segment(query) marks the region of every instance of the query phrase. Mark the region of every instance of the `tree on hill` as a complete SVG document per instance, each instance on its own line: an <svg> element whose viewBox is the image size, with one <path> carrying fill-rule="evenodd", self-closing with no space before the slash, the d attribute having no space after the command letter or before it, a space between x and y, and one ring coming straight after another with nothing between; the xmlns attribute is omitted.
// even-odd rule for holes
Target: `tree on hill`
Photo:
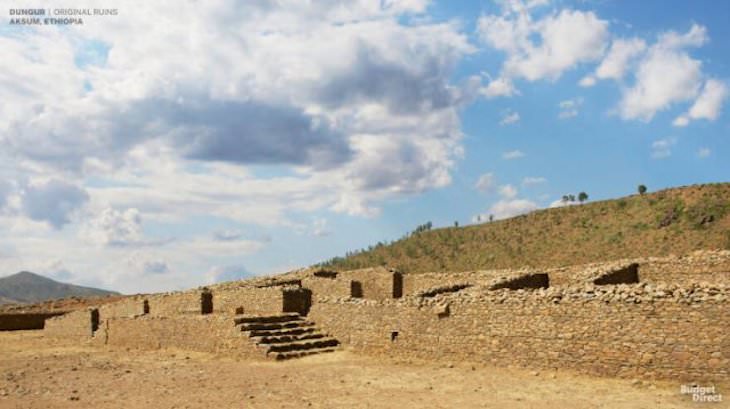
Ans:
<svg viewBox="0 0 730 409"><path fill-rule="evenodd" d="M578 199L581 203L587 200L588 198L588 194L584 192L580 192L578 195Z"/></svg>
<svg viewBox="0 0 730 409"><path fill-rule="evenodd" d="M646 193L647 189L646 185L640 184L637 189L639 194L642 195Z"/></svg>

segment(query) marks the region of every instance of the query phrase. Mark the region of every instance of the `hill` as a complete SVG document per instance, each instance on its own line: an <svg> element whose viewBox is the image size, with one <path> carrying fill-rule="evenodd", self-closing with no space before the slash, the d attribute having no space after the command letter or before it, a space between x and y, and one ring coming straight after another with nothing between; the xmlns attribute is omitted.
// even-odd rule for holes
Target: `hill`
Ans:
<svg viewBox="0 0 730 409"><path fill-rule="evenodd" d="M456 271L498 268L513 268L526 266L548 267L604 261L623 258L683 254L702 249L730 249L730 183L722 183L673 188L652 193L558 208L545 209L508 219L463 227L431 229L428 223L405 237L389 244L380 243L367 249L329 260L319 265L327 268L348 269L387 265L406 273L414 273L445 270Z"/></svg>
<svg viewBox="0 0 730 409"><path fill-rule="evenodd" d="M118 293L89 287L84 287L58 282L42 276L29 272L24 271L7 277L0 278L0 304L7 303L34 303L54 299L65 298L73 296L82 297L114 295L118 295Z"/></svg>

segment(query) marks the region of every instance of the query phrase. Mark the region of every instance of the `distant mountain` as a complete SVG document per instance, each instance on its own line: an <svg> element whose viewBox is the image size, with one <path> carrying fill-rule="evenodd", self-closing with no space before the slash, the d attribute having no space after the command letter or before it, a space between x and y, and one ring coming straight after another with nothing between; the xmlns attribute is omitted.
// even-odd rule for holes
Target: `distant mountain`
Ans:
<svg viewBox="0 0 730 409"><path fill-rule="evenodd" d="M0 278L0 304L13 303L34 303L54 299L65 298L74 296L81 297L115 295L119 295L119 293L88 287L79 286L58 282L34 273L25 271L6 277Z"/></svg>

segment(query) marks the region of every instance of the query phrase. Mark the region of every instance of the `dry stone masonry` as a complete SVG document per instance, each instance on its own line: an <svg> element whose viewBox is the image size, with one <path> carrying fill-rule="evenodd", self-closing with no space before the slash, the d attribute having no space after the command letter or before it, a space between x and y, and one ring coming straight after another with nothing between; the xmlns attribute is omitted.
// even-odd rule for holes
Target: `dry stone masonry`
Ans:
<svg viewBox="0 0 730 409"><path fill-rule="evenodd" d="M330 352L343 346L354 351L381 356L519 366L538 369L565 368L597 375L652 379L657 378L687 381L729 381L730 375L730 251L703 251L684 256L636 259L547 269L492 270L408 275L382 267L349 271L297 270L284 275L222 284L183 292L131 296L119 301L45 320L45 333L62 341L140 348L183 348L229 354L250 359L288 359L315 353Z"/></svg>

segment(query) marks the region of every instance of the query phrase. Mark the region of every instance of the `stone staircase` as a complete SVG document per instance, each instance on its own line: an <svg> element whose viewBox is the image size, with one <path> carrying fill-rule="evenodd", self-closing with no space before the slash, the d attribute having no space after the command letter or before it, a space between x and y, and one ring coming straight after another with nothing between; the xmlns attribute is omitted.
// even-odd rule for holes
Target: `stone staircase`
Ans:
<svg viewBox="0 0 730 409"><path fill-rule="evenodd" d="M314 323L306 320L297 313L285 313L284 314L265 316L255 316L239 315L234 318L235 325L259 347L265 351L266 356L278 360L284 360L322 353L333 352L338 348L339 341L318 329Z"/></svg>

